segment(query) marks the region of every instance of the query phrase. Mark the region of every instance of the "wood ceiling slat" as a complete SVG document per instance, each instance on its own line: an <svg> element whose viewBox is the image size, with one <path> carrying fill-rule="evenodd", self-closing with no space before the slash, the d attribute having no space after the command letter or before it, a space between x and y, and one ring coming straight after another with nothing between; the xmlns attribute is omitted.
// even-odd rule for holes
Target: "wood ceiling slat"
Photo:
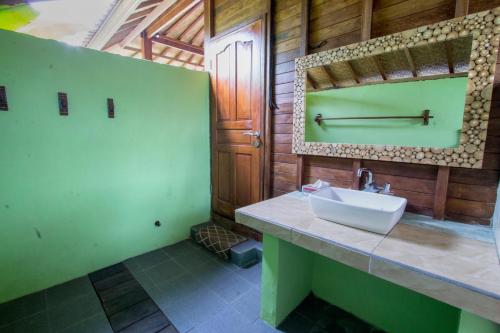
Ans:
<svg viewBox="0 0 500 333"><path fill-rule="evenodd" d="M137 11L131 15L127 18L126 23L134 20L138 18L143 18L153 11L154 8L149 8L139 11Z"/></svg>
<svg viewBox="0 0 500 333"><path fill-rule="evenodd" d="M141 50L137 48L129 46L127 46L122 49L128 50L134 52L140 52ZM162 56L161 54L154 52L153 53L153 57L157 57L167 59L171 59L171 57L166 56ZM200 66L199 64L195 63L190 63L195 66ZM179 60L176 61L184 62L185 61Z"/></svg>
<svg viewBox="0 0 500 333"><path fill-rule="evenodd" d="M200 0L180 0L173 5L162 15L154 22L147 28L147 32L148 38L152 37L174 21L174 23L177 18L179 22L183 20L179 19L184 12L189 10L200 3Z"/></svg>
<svg viewBox="0 0 500 333"><path fill-rule="evenodd" d="M189 43L192 44L192 41L196 35L196 32L193 36L187 40L184 39L186 35L190 32L192 28L196 26L197 23L198 25L200 21L203 21L204 17L203 11L201 14L190 23L180 35L178 39ZM183 51L177 51L175 56L173 57L177 58L182 52ZM199 29L203 30L204 28L203 23Z"/></svg>
<svg viewBox="0 0 500 333"><path fill-rule="evenodd" d="M163 0L148 0L143 2L137 7L138 11L139 9L150 8L154 7Z"/></svg>

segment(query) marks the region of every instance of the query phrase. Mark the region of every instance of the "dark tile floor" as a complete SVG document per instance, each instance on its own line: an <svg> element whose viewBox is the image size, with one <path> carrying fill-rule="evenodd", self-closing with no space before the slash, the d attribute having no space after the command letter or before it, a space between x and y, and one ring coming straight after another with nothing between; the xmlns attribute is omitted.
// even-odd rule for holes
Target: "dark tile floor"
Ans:
<svg viewBox="0 0 500 333"><path fill-rule="evenodd" d="M367 325L355 320L348 320L347 326L360 326L349 329L330 320L333 313L340 318L351 318L344 312L314 298L309 298L277 329L270 327L259 318L261 263L246 269L222 261L193 242L188 240L127 260L124 264L165 314L181 333L246 333L273 332L306 333L310 332L369 333L373 331ZM53 333L59 332L70 333L109 333L113 332L89 278L85 276L31 295L0 305L0 333L14 332Z"/></svg>

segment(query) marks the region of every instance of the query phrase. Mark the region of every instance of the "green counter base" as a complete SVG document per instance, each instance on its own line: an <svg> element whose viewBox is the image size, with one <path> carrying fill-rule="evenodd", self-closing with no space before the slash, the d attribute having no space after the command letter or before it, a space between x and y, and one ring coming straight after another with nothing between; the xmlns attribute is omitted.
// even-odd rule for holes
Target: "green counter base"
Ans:
<svg viewBox="0 0 500 333"><path fill-rule="evenodd" d="M500 326L490 321L449 305L378 278L269 235L265 234L263 244L264 248L262 282L261 318L273 326L278 326L288 315L311 292L320 298L353 314L365 321L390 333L420 333L424 332L455 333L500 333Z"/></svg>

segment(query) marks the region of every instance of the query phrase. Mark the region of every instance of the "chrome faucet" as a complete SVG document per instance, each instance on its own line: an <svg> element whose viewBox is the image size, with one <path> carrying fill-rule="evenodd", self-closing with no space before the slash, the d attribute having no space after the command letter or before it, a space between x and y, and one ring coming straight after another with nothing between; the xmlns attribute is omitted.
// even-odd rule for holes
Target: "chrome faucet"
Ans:
<svg viewBox="0 0 500 333"><path fill-rule="evenodd" d="M388 183L384 184L383 186L379 186L375 183L372 171L370 169L366 168L359 168L357 171L357 177L360 178L362 177L363 173L367 174L365 181L364 187L363 191L383 194L392 195L392 192L390 191L391 187L392 186Z"/></svg>

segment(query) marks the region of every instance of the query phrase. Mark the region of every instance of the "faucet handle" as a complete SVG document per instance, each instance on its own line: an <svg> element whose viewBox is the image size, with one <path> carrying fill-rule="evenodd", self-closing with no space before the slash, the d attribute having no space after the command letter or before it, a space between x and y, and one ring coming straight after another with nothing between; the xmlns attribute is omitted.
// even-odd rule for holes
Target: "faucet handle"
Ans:
<svg viewBox="0 0 500 333"><path fill-rule="evenodd" d="M381 193L382 194L392 195L393 193L391 191L391 185L392 184L386 183L382 186L380 194Z"/></svg>

